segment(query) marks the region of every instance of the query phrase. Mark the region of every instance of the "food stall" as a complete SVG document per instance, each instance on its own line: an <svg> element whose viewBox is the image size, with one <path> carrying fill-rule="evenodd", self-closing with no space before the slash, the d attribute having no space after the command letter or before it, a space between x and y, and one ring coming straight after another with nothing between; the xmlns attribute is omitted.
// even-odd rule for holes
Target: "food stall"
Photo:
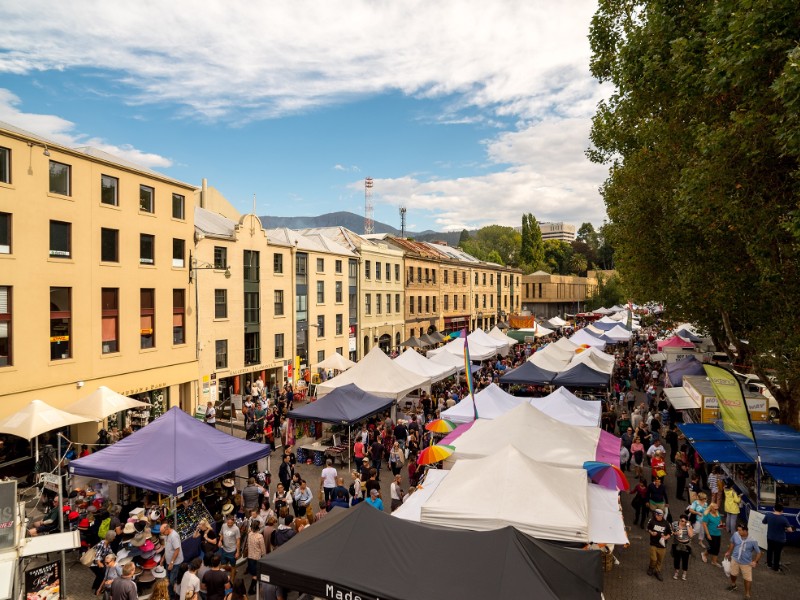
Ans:
<svg viewBox="0 0 800 600"><path fill-rule="evenodd" d="M683 390L695 403L698 409L701 423L713 423L720 418L718 401L712 386L705 375L685 375L683 379ZM766 396L749 392L744 392L745 398L752 422L767 422L769 416Z"/></svg>

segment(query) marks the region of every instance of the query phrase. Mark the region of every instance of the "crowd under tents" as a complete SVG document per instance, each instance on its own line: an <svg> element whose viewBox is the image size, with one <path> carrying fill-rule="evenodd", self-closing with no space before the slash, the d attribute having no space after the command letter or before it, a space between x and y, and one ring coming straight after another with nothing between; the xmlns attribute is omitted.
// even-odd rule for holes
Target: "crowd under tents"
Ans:
<svg viewBox="0 0 800 600"><path fill-rule="evenodd" d="M379 347L375 346L372 350L350 369L331 379L317 385L316 389L317 397L323 397L337 388L355 383L361 389L375 395L391 398L398 400L404 397L414 390L424 388L429 389L431 382L430 378L412 372L397 364L382 351Z"/></svg>
<svg viewBox="0 0 800 600"><path fill-rule="evenodd" d="M173 407L148 425L110 446L70 463L69 472L74 475L113 481L167 495L176 496L264 457L270 453L270 446L236 438L220 430L212 428L184 412L178 407Z"/></svg>
<svg viewBox="0 0 800 600"><path fill-rule="evenodd" d="M395 363L400 365L407 370L422 376L430 378L432 383L440 381L456 373L458 369L453 365L448 365L435 362L421 355L413 349L409 348L393 360Z"/></svg>
<svg viewBox="0 0 800 600"><path fill-rule="evenodd" d="M374 414L378 413L390 407L396 401L392 398L371 394L361 389L354 384L349 384L335 389L325 396L313 402L288 412L287 417L300 420L310 420L351 426Z"/></svg>
<svg viewBox="0 0 800 600"><path fill-rule="evenodd" d="M535 460L514 446L510 445L496 450L488 456L470 460L460 460L452 467L451 472L421 509L421 523L478 531L494 530L509 524L533 537L566 542L588 542L588 524L589 520L586 472L582 469L560 467ZM476 482L492 482L488 485L481 485Z"/></svg>
<svg viewBox="0 0 800 600"><path fill-rule="evenodd" d="M395 518L363 503L351 509L335 509L330 515L283 546L260 560L258 566L259 575L274 584L319 597L334 598L379 598L383 600L438 600L445 597L472 600L536 597L545 600L597 600L601 599L603 582L599 552L569 548L535 539L511 527L485 532L468 531L430 527ZM421 579L414 577L399 577L398 573L427 574Z"/></svg>
<svg viewBox="0 0 800 600"><path fill-rule="evenodd" d="M527 402L528 398L517 397L507 393L493 383L475 394L474 398L479 417L483 419L493 419L507 412L523 402ZM442 412L441 417L455 423L466 423L474 420L474 412L473 401L468 395L454 406Z"/></svg>
<svg viewBox="0 0 800 600"><path fill-rule="evenodd" d="M702 363L693 356L689 356L676 362L666 364L665 369L667 380L672 387L681 387L683 383L683 376L700 375L705 375L705 371Z"/></svg>

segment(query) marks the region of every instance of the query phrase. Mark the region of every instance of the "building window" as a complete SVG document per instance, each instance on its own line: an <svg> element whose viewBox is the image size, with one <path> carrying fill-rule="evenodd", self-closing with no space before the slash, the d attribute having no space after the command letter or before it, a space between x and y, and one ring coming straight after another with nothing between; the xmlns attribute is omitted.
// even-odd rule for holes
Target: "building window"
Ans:
<svg viewBox="0 0 800 600"><path fill-rule="evenodd" d="M317 272L321 273L324 272L324 258L317 258L316 261L316 268Z"/></svg>
<svg viewBox="0 0 800 600"><path fill-rule="evenodd" d="M140 264L154 265L155 261L155 236L148 234L140 234Z"/></svg>
<svg viewBox="0 0 800 600"><path fill-rule="evenodd" d="M244 250L243 257L243 267L244 281L254 283L260 281L260 255L258 251Z"/></svg>
<svg viewBox="0 0 800 600"><path fill-rule="evenodd" d="M140 289L140 349L155 348L155 289Z"/></svg>
<svg viewBox="0 0 800 600"><path fill-rule="evenodd" d="M215 369L226 369L228 366L228 340L215 340Z"/></svg>
<svg viewBox="0 0 800 600"><path fill-rule="evenodd" d="M182 195L173 192L172 197L172 217L176 219L185 220L185 197Z"/></svg>
<svg viewBox="0 0 800 600"><path fill-rule="evenodd" d="M185 289L173 289L173 345L186 344L185 325Z"/></svg>
<svg viewBox="0 0 800 600"><path fill-rule="evenodd" d="M214 246L214 255L213 264L215 269L220 270L224 270L228 267L227 260L227 247Z"/></svg>
<svg viewBox="0 0 800 600"><path fill-rule="evenodd" d="M260 313L259 292L244 292L244 318L245 324L260 324Z"/></svg>
<svg viewBox="0 0 800 600"><path fill-rule="evenodd" d="M482 297L482 308L486 308L487 306L486 298L486 294L483 294Z"/></svg>
<svg viewBox="0 0 800 600"><path fill-rule="evenodd" d="M479 274L476 272L475 271L474 278L474 284L477 285L479 284Z"/></svg>
<svg viewBox="0 0 800 600"><path fill-rule="evenodd" d="M12 225L12 215L9 213L4 213L0 212L0 254L11 254L11 245L12 237L11 239Z"/></svg>
<svg viewBox="0 0 800 600"><path fill-rule="evenodd" d="M0 182L8 184L11 184L11 150L4 147L0 147Z"/></svg>
<svg viewBox="0 0 800 600"><path fill-rule="evenodd" d="M118 192L119 182L118 178L106 175L101 175L101 203L113 206L119 206Z"/></svg>
<svg viewBox="0 0 800 600"><path fill-rule="evenodd" d="M185 240L173 238L172 262L172 266L178 268L183 268L185 265Z"/></svg>
<svg viewBox="0 0 800 600"><path fill-rule="evenodd" d="M0 286L0 367L13 365L12 354L12 288L9 286Z"/></svg>
<svg viewBox="0 0 800 600"><path fill-rule="evenodd" d="M436 269L432 269L432 275L433 283L436 284L437 282L437 273Z"/></svg>
<svg viewBox="0 0 800 600"><path fill-rule="evenodd" d="M391 279L391 267L390 263L386 263L385 266L385 278L387 282L392 280Z"/></svg>
<svg viewBox="0 0 800 600"><path fill-rule="evenodd" d="M50 287L50 360L58 360L71 358L72 341L71 336L71 288L65 287Z"/></svg>
<svg viewBox="0 0 800 600"><path fill-rule="evenodd" d="M375 265L375 277L376 281L377 281L381 280L382 276L382 264L376 260Z"/></svg>
<svg viewBox="0 0 800 600"><path fill-rule="evenodd" d="M343 285L341 281L335 281L335 303L343 303Z"/></svg>
<svg viewBox="0 0 800 600"><path fill-rule="evenodd" d="M49 163L49 189L51 193L66 196L71 196L71 166L51 160Z"/></svg>
<svg viewBox="0 0 800 600"><path fill-rule="evenodd" d="M408 278L408 282L411 283L414 281L414 271L413 267L409 267Z"/></svg>
<svg viewBox="0 0 800 600"><path fill-rule="evenodd" d="M325 338L325 317L322 315L317 315L317 338Z"/></svg>
<svg viewBox="0 0 800 600"><path fill-rule="evenodd" d="M468 309L467 302L467 297L464 293L464 295L462 295L462 307L465 311L466 310Z"/></svg>
<svg viewBox="0 0 800 600"><path fill-rule="evenodd" d="M425 296L425 312L428 313L430 312L430 298L429 296Z"/></svg>
<svg viewBox="0 0 800 600"><path fill-rule="evenodd" d="M274 338L275 344L275 351L274 358L279 359L284 357L284 334L275 334Z"/></svg>
<svg viewBox="0 0 800 600"><path fill-rule="evenodd" d="M400 281L400 266L399 264L395 264L394 268L395 272L395 279L396 281Z"/></svg>
<svg viewBox="0 0 800 600"><path fill-rule="evenodd" d="M101 262L119 262L119 230L113 229L101 228Z"/></svg>
<svg viewBox="0 0 800 600"><path fill-rule="evenodd" d="M119 290L116 288L101 288L101 331L102 335L101 346L101 350L103 354L107 354L119 352Z"/></svg>
<svg viewBox="0 0 800 600"><path fill-rule="evenodd" d="M225 319L228 317L227 302L227 289L214 289L215 311L215 319Z"/></svg>
<svg viewBox="0 0 800 600"><path fill-rule="evenodd" d="M475 294L475 298L474 307L477 308L479 307L479 295L477 294Z"/></svg>
<svg viewBox="0 0 800 600"><path fill-rule="evenodd" d="M371 276L371 261L367 260L364 264L365 264L365 278L370 280Z"/></svg>
<svg viewBox="0 0 800 600"><path fill-rule="evenodd" d="M50 248L49 253L50 257L59 258L71 258L71 224L59 221L50 221Z"/></svg>
<svg viewBox="0 0 800 600"><path fill-rule="evenodd" d="M490 303L490 308L493 308L493 303L494 295L490 295L489 297Z"/></svg>
<svg viewBox="0 0 800 600"><path fill-rule="evenodd" d="M417 269L417 281L418 283L422 283L423 282L422 275L422 269L423 268L419 267Z"/></svg>
<svg viewBox="0 0 800 600"><path fill-rule="evenodd" d="M507 275L503 277L503 285L504 287L508 287L508 277Z"/></svg>
<svg viewBox="0 0 800 600"><path fill-rule="evenodd" d="M391 313L391 309L392 303L391 294L386 293L386 312L387 314Z"/></svg>
<svg viewBox="0 0 800 600"><path fill-rule="evenodd" d="M341 347L337 347L335 350L335 352L343 356L344 356L343 348Z"/></svg>
<svg viewBox="0 0 800 600"><path fill-rule="evenodd" d="M343 264L342 260L336 260L335 263L335 273L340 274L343 272Z"/></svg>
<svg viewBox="0 0 800 600"><path fill-rule="evenodd" d="M400 294L398 293L399 294L395 294L395 313L400 313Z"/></svg>
<svg viewBox="0 0 800 600"><path fill-rule="evenodd" d="M485 271L483 274L482 272L482 285L485 286L486 286L487 283L486 278L487 280Z"/></svg>
<svg viewBox="0 0 800 600"><path fill-rule="evenodd" d="M273 272L277 274L283 274L283 255L279 253L275 253L273 256Z"/></svg>
<svg viewBox="0 0 800 600"><path fill-rule="evenodd" d="M380 315L381 313L382 315L382 294L376 294L376 314Z"/></svg>
<svg viewBox="0 0 800 600"><path fill-rule="evenodd" d="M371 315L371 294L365 294L365 314L367 315Z"/></svg>
<svg viewBox="0 0 800 600"><path fill-rule="evenodd" d="M458 296L454 294L453 297L453 310L456 311L458 310Z"/></svg>
<svg viewBox="0 0 800 600"><path fill-rule="evenodd" d="M462 285L466 285L466 272L462 272Z"/></svg>
<svg viewBox="0 0 800 600"><path fill-rule="evenodd" d="M443 295L443 310L447 311L448 309L449 311L449 296L447 295Z"/></svg>
<svg viewBox="0 0 800 600"><path fill-rule="evenodd" d="M414 298L413 296L409 296L409 300L408 304L409 314L413 315L415 312L414 308L415 308Z"/></svg>
<svg viewBox="0 0 800 600"><path fill-rule="evenodd" d="M153 187L144 185L140 185L140 202L139 206L141 211L150 213L154 213L154 199L155 191Z"/></svg>
<svg viewBox="0 0 800 600"><path fill-rule="evenodd" d="M418 314L422 314L422 296L418 296L417 299L417 310Z"/></svg>
<svg viewBox="0 0 800 600"><path fill-rule="evenodd" d="M274 290L274 312L275 316L284 316L284 294L283 290Z"/></svg>
<svg viewBox="0 0 800 600"><path fill-rule="evenodd" d="M342 335L343 331L343 315L341 314L336 314L335 319L335 335Z"/></svg>
<svg viewBox="0 0 800 600"><path fill-rule="evenodd" d="M325 300L324 281L317 281L316 286L317 304L324 304Z"/></svg>
<svg viewBox="0 0 800 600"><path fill-rule="evenodd" d="M445 269L444 271L443 269L443 282L444 284L448 284L448 275L449 271Z"/></svg>
<svg viewBox="0 0 800 600"><path fill-rule="evenodd" d="M437 311L437 298L438 297L434 296L432 298L432 312L436 313Z"/></svg>
<svg viewBox="0 0 800 600"><path fill-rule="evenodd" d="M249 365L258 364L260 361L260 333L256 331L257 332L245 332L245 347L244 356L245 365Z"/></svg>

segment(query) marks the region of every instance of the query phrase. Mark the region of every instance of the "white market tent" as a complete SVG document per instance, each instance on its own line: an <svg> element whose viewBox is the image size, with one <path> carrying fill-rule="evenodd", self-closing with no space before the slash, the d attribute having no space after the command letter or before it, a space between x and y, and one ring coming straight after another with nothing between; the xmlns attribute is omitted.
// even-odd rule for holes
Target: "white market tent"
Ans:
<svg viewBox="0 0 800 600"><path fill-rule="evenodd" d="M332 369L338 371L345 371L353 367L356 363L344 357L340 353L336 352L335 353L322 361L313 366L316 368L323 369Z"/></svg>
<svg viewBox="0 0 800 600"><path fill-rule="evenodd" d="M434 362L420 354L411 347L394 359L395 363L412 372L425 377L429 377L432 383L442 380L457 372L456 366L450 365L446 365Z"/></svg>
<svg viewBox="0 0 800 600"><path fill-rule="evenodd" d="M605 332L605 336L617 342L625 342L630 340L631 336L631 332L626 329L620 325L616 325L613 329Z"/></svg>
<svg viewBox="0 0 800 600"><path fill-rule="evenodd" d="M468 335L468 341L470 349L470 355L472 355L472 346L475 344L489 348L496 347L496 353L506 356L510 350L511 344L507 342L488 335L487 333L480 329L477 329Z"/></svg>
<svg viewBox="0 0 800 600"><path fill-rule="evenodd" d="M82 415L77 415L54 407L41 400L34 399L27 405L16 412L0 419L0 433L14 435L27 440L31 440L47 432L67 426L95 420L94 417L89 417Z"/></svg>
<svg viewBox="0 0 800 600"><path fill-rule="evenodd" d="M607 315L613 313L611 312L614 312L609 309L604 307L600 307L600 308L593 310L592 313L595 314Z"/></svg>
<svg viewBox="0 0 800 600"><path fill-rule="evenodd" d="M618 492L613 489L609 489L593 484L588 484L589 538L590 542L609 544L627 544L628 540L622 516L619 509ZM427 474L422 484L391 516L420 523L422 508L436 491L441 484L452 471L446 470L430 469ZM505 482L495 482L494 489L502 489L506 486ZM514 481L508 483L508 487L514 488ZM512 521L509 525L516 525Z"/></svg>
<svg viewBox="0 0 800 600"><path fill-rule="evenodd" d="M581 329L579 330L568 339L578 346L583 345L593 346L602 350L606 347L606 342Z"/></svg>
<svg viewBox="0 0 800 600"><path fill-rule="evenodd" d="M495 419L529 399L514 396L504 391L493 383L474 395L477 407L479 419ZM474 411L472 399L468 395L454 406L442 412L441 417L455 423L466 423L474 420Z"/></svg>
<svg viewBox="0 0 800 600"><path fill-rule="evenodd" d="M538 462L513 445L509 445L486 457L458 462L435 492L421 508L421 522L432 525L479 531L499 529L510 524L521 531L536 538L575 542L587 542L589 534L588 486L586 472L582 469L564 468Z"/></svg>
<svg viewBox="0 0 800 600"><path fill-rule="evenodd" d="M564 337L562 337L552 344L553 345L563 350L568 350L574 352L578 348L578 344L576 344L568 339Z"/></svg>
<svg viewBox="0 0 800 600"><path fill-rule="evenodd" d="M556 328L561 327L567 325L567 321L564 320L557 316L555 316L547 321L547 323Z"/></svg>
<svg viewBox="0 0 800 600"><path fill-rule="evenodd" d="M568 366L567 369L571 368L580 364L584 364L597 371L610 375L614 368L613 356L611 362L609 362L600 357L599 354L605 354L600 351L596 351L597 353L590 352L590 350L596 350L595 348L590 348L576 354Z"/></svg>
<svg viewBox="0 0 800 600"><path fill-rule="evenodd" d="M602 410L601 401L586 401L579 398L562 386L547 396L540 398L530 398L529 403L540 411L553 418L567 424L589 427L599 427Z"/></svg>
<svg viewBox="0 0 800 600"><path fill-rule="evenodd" d="M463 373L465 369L464 359L463 356L458 356L449 352L442 352L432 355L430 351L427 354L427 360L429 360L433 363L454 368L459 373ZM474 370L478 370L480 367L474 364Z"/></svg>
<svg viewBox="0 0 800 600"><path fill-rule="evenodd" d="M375 346L367 355L352 368L335 377L317 385L317 397L322 397L335 389L353 383L362 390L378 396L400 399L404 397L413 390L429 387L431 382L430 378L416 374L397 364L385 354L379 347Z"/></svg>
<svg viewBox="0 0 800 600"><path fill-rule="evenodd" d="M554 333L554 330L545 327L541 325L537 325L536 327L532 328L522 328L517 331L521 332L524 336L532 336L538 338L545 337Z"/></svg>
<svg viewBox="0 0 800 600"><path fill-rule="evenodd" d="M98 389L85 397L65 407L66 411L73 414L85 416L98 421L102 420L112 414L118 413L129 409L150 407L148 403L142 402L118 393L105 386L99 386Z"/></svg>
<svg viewBox="0 0 800 600"><path fill-rule="evenodd" d="M537 366L548 371L559 372L567 366L575 355L574 351L565 350L554 344L549 345L531 355L528 360Z"/></svg>
<svg viewBox="0 0 800 600"><path fill-rule="evenodd" d="M478 458L491 455L496 452L501 442L511 443L527 455L539 461L558 466L581 468L584 462L595 460L601 430L597 427L582 427L563 423L543 413L525 401L518 406L493 420L479 419L470 429L459 436L453 443L456 449L455 453L444 462L445 466L453 464L462 459Z"/></svg>
<svg viewBox="0 0 800 600"><path fill-rule="evenodd" d="M422 507L437 489L439 485L451 472L439 469L428 469L422 482L403 504L392 513L392 516L406 520L420 522Z"/></svg>
<svg viewBox="0 0 800 600"><path fill-rule="evenodd" d="M600 328L595 326L596 325L588 324L584 329L598 336L600 336L604 335L606 330Z"/></svg>
<svg viewBox="0 0 800 600"><path fill-rule="evenodd" d="M458 337L450 342L439 348L427 352L426 355L429 358L438 354L445 352L458 356L463 362L464 350L464 338ZM471 360L486 360L494 357L498 354L498 350L496 346L489 347L478 344L473 344L470 340L469 345L469 351Z"/></svg>
<svg viewBox="0 0 800 600"><path fill-rule="evenodd" d="M520 342L513 337L508 336L504 333L496 326L488 332L488 336L495 339L506 342L512 347Z"/></svg>

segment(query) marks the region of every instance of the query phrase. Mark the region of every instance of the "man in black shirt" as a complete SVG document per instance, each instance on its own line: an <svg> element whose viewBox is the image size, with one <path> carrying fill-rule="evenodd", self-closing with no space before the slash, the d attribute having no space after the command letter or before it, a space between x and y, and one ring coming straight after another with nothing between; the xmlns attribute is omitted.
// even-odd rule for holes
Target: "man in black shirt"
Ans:
<svg viewBox="0 0 800 600"><path fill-rule="evenodd" d="M648 575L653 575L660 581L664 581L661 573L662 565L667 543L672 534L672 525L664 518L664 511L661 509L654 509L652 519L648 522L647 529L650 537L649 550L649 562Z"/></svg>
<svg viewBox="0 0 800 600"><path fill-rule="evenodd" d="M290 462L290 457L287 453L283 456L283 460L280 466L278 476L280 481L284 486L284 490L289 490L292 478L294 474L294 469Z"/></svg>
<svg viewBox="0 0 800 600"><path fill-rule="evenodd" d="M206 600L224 600L226 589L231 587L230 579L226 571L221 569L221 557L216 554L211 558L211 569L204 574L201 583L201 589L206 590Z"/></svg>

